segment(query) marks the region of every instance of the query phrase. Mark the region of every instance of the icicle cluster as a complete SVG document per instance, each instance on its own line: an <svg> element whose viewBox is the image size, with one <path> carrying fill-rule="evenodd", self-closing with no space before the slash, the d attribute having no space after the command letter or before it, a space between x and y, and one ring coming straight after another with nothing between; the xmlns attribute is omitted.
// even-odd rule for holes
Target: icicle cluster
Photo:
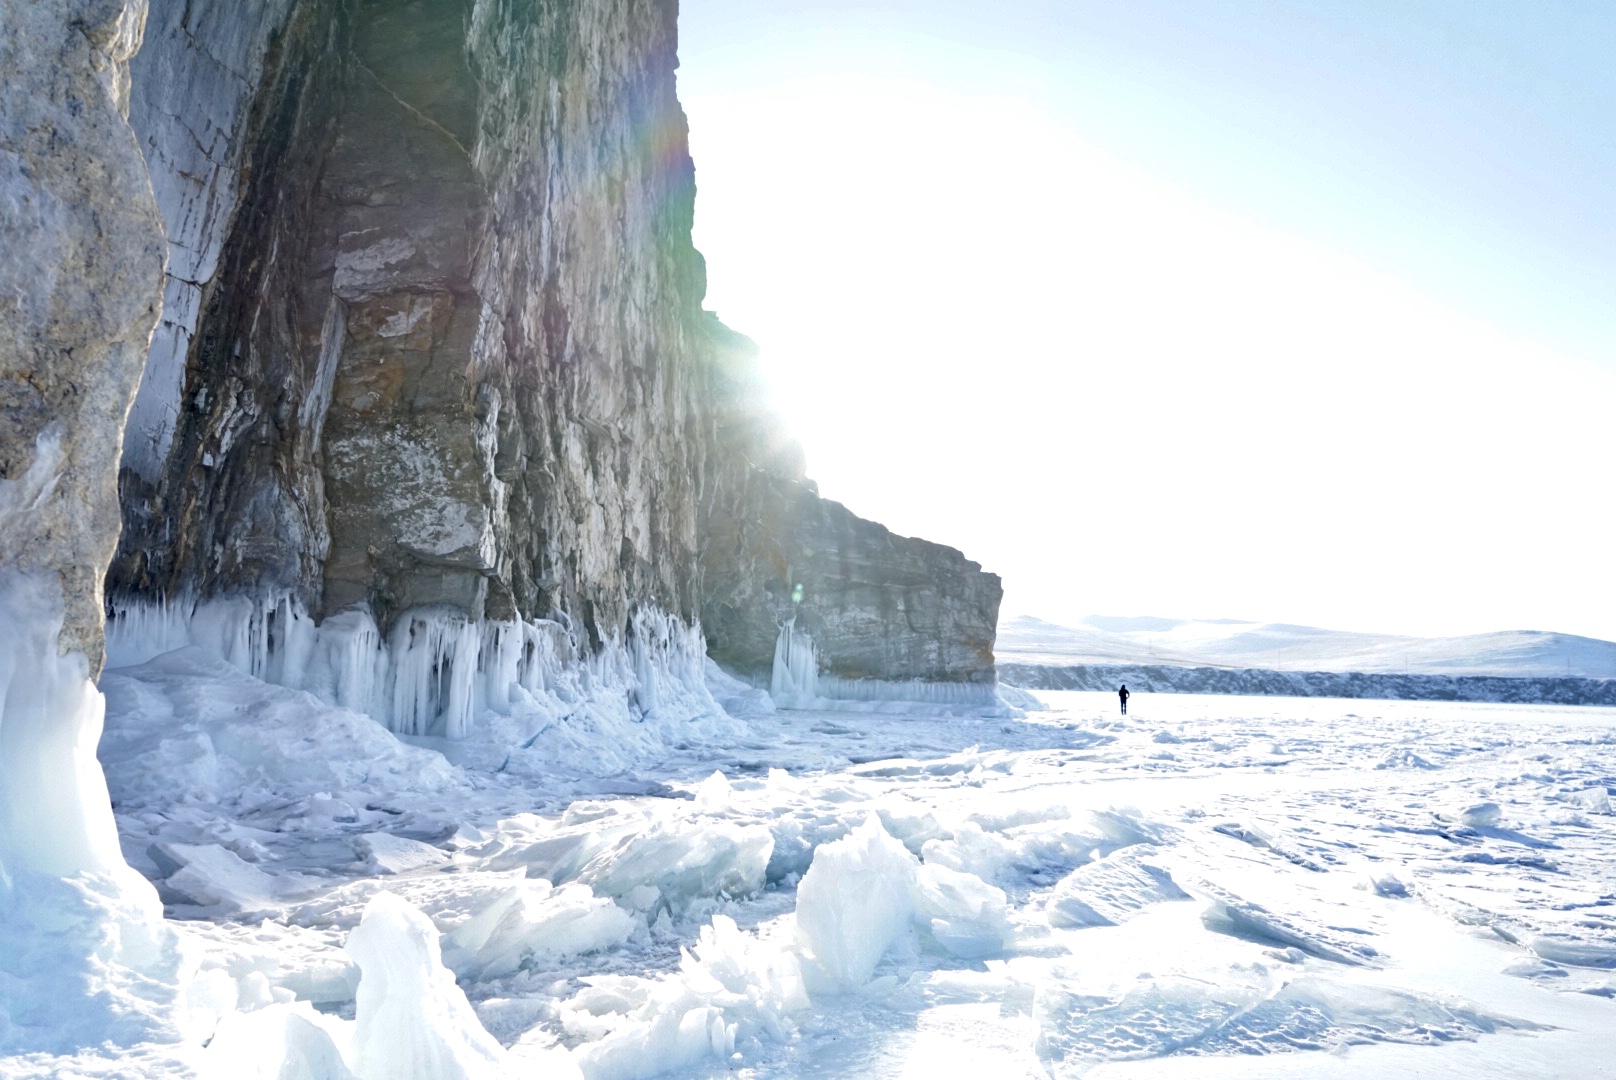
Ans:
<svg viewBox="0 0 1616 1080"><path fill-rule="evenodd" d="M475 717L485 709L507 714L513 706L548 692L576 701L619 688L644 717L687 716L718 711L704 682L705 643L699 628L650 607L635 611L626 640L610 639L595 656L581 657L571 627L552 620L474 622L453 608L421 607L401 614L385 638L368 612L349 609L317 624L291 597L279 596L257 601L237 597L192 604L135 604L115 607L107 625L108 666L140 664L172 649L196 645L264 681L308 691L325 701L368 714L400 734L461 737L470 732Z"/></svg>
<svg viewBox="0 0 1616 1080"><path fill-rule="evenodd" d="M778 706L789 708L812 708L819 698L818 681L818 658L814 643L807 633L796 629L794 616L781 626L775 649L770 686L770 695Z"/></svg>
<svg viewBox="0 0 1616 1080"><path fill-rule="evenodd" d="M996 685L905 680L849 679L819 674L817 650L809 634L796 628L794 617L783 624L777 639L769 688L770 695L778 707L803 709L835 707L835 703L886 702L996 710L1007 708Z"/></svg>

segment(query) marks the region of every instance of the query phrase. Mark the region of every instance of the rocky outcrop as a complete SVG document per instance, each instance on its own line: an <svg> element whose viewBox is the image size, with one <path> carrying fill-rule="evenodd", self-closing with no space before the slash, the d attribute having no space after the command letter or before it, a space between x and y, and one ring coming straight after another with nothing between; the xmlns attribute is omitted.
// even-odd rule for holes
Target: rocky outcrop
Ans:
<svg viewBox="0 0 1616 1080"><path fill-rule="evenodd" d="M0 0L0 71L7 73L0 108L0 365L0 567L48 575L58 587L66 609L60 648L85 653L93 676L102 658L101 582L120 529L115 470L124 424L158 312L164 259L161 224L141 155L125 118L129 87L127 62L140 43L145 4L56 0Z"/></svg>
<svg viewBox="0 0 1616 1080"><path fill-rule="evenodd" d="M765 409L751 342L712 320L707 324L717 378L713 401L719 417L712 500L703 513L703 589L701 613L711 655L730 670L752 674L769 672L781 624L787 621L813 641L820 668L832 676L853 680L908 680L991 685L994 678L993 648L1001 591L999 580L953 548L899 535L821 496L804 472L802 453Z"/></svg>
<svg viewBox="0 0 1616 1080"><path fill-rule="evenodd" d="M842 677L990 683L999 583L954 550L893 535L820 497L758 403L749 350L702 309L705 269L690 240L695 188L684 117L674 94L676 7L667 0L283 0L244 6L221 0L153 0L148 47L135 62L133 112L170 233L168 304L136 406L122 476L125 534L107 584L118 603L241 595L286 599L319 619L359 607L373 614L384 638L407 611L453 611L470 620L561 619L586 646L626 637L636 612L654 608L704 625L719 661L749 675L767 674L780 624L791 617L816 640L825 669Z"/></svg>

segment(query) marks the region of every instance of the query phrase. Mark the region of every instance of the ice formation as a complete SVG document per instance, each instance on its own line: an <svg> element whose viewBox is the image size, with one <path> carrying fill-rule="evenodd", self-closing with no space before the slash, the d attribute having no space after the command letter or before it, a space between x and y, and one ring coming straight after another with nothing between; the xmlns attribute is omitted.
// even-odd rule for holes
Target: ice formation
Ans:
<svg viewBox="0 0 1616 1080"><path fill-rule="evenodd" d="M996 684L911 680L852 679L820 674L817 649L809 633L796 627L794 617L782 623L777 638L768 690L776 706L793 709L842 708L858 704L895 704L958 707L1006 714L1014 707L1000 695Z"/></svg>
<svg viewBox="0 0 1616 1080"><path fill-rule="evenodd" d="M124 862L104 774L95 754L105 716L105 700L89 678L89 661L81 652L62 653L59 647L65 606L55 577L0 565L0 1054L26 1050L62 1051L103 1042L170 1041L178 1037L177 1004L187 964L163 918L155 888ZM29 517L52 496L64 461L59 441L49 433L38 440L35 461L21 477L0 481L0 555L15 558L6 541L29 534Z"/></svg>
<svg viewBox="0 0 1616 1080"><path fill-rule="evenodd" d="M20 1050L65 1050L109 1039L123 1044L176 1038L174 1007L186 968L153 886L125 863L96 746L102 731L105 700L88 677L88 660L80 653L59 654L61 607L53 582L14 571L0 572L0 1054Z"/></svg>
<svg viewBox="0 0 1616 1080"><path fill-rule="evenodd" d="M382 891L372 897L344 947L360 969L352 1022L315 1012L307 1002L275 1001L224 1014L205 1055L207 1074L223 1078L258 1077L295 1080L504 1080L517 1074L516 1062L483 1025L442 959L439 930L425 914L392 892ZM511 953L536 935L531 923L513 937L511 912L522 910L524 894L514 891L466 925L458 939ZM524 1053L521 1074L563 1079L580 1075L567 1053L539 1051Z"/></svg>
<svg viewBox="0 0 1616 1080"><path fill-rule="evenodd" d="M324 701L368 714L400 734L465 737L483 712L505 713L547 695L573 701L625 693L639 716L677 721L720 711L705 684L705 645L699 628L649 607L635 611L626 640L609 640L594 655L582 655L571 629L553 620L476 622L448 607L418 607L400 615L385 638L368 612L349 609L317 624L298 602L284 595L257 600L242 598L133 604L116 607L107 623L108 666L119 667L144 663L167 651L196 645L263 681L311 692Z"/></svg>
<svg viewBox="0 0 1616 1080"><path fill-rule="evenodd" d="M277 1003L253 1012L230 1011L221 1019L210 1040L203 1061L204 1074L222 1080L362 1080L348 1066L344 1055L352 1043L348 1023L319 1013L308 1002Z"/></svg>
<svg viewBox="0 0 1616 1080"><path fill-rule="evenodd" d="M781 625L775 648L769 693L780 706L810 708L818 698L818 657L812 638L806 633L796 629L794 616Z"/></svg>
<svg viewBox="0 0 1616 1080"><path fill-rule="evenodd" d="M678 914L697 899L718 896L740 897L755 893L763 887L766 869L773 849L773 838L768 828L708 819L656 822L650 828L624 835L589 860L578 873L578 878L603 895L623 898L646 886L656 891L657 903Z"/></svg>
<svg viewBox="0 0 1616 1080"><path fill-rule="evenodd" d="M445 959L458 973L480 980L510 975L529 960L594 952L624 942L637 926L633 917L609 899L597 896L589 886L576 883L554 888L544 879L527 879L516 884L452 932L446 939L451 951Z"/></svg>
<svg viewBox="0 0 1616 1080"><path fill-rule="evenodd" d="M845 837L819 846L798 890L795 913L770 930L742 931L728 915L714 914L693 947L683 950L678 970L662 977L604 976L586 978L587 986L561 1006L566 1031L586 1040L576 1053L578 1062L588 1080L641 1080L671 1069L695 1067L705 1059L731 1060L759 1052L761 1039L785 1045L796 1037L798 1016L813 1004L813 996L838 996L865 989L881 959L918 929L917 944L945 955L974 958L1002 952L1010 937L1006 894L971 874L921 863L872 816L868 816Z"/></svg>
<svg viewBox="0 0 1616 1080"><path fill-rule="evenodd" d="M825 989L851 991L867 983L881 957L908 929L915 912L913 896L918 883L919 861L871 816L844 839L819 847L797 890L797 925L803 941L812 955L814 971L824 976Z"/></svg>
<svg viewBox="0 0 1616 1080"><path fill-rule="evenodd" d="M368 904L362 921L349 937L347 950L359 964L362 972L357 992L351 1066L361 1080L478 1080L505 1076L506 1052L485 1030L450 971L442 964L438 931L426 917L393 894L382 891Z"/></svg>
<svg viewBox="0 0 1616 1080"><path fill-rule="evenodd" d="M695 946L681 950L679 969L667 978L595 977L563 1007L564 1022L572 1033L596 1036L578 1050L577 1061L587 1080L637 1080L677 1068L688 1068L710 1058L732 1059L739 1048L763 1036L783 1042L794 1028L791 1016L810 1005L797 953L740 930L732 919L719 913L701 930Z"/></svg>

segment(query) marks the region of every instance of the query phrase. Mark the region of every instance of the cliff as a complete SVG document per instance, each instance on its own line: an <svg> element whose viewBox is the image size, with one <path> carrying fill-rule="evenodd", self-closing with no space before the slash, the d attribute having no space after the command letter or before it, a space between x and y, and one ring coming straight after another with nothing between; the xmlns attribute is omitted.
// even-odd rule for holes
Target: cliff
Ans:
<svg viewBox="0 0 1616 1080"><path fill-rule="evenodd" d="M140 154L124 120L129 90L128 60L140 43L141 13L134 5L7 1L0 11L0 71L5 72L5 92L0 97L0 525L0 570L48 578L44 585L65 605L61 648L86 654L93 676L101 663L101 576L119 536L116 470L122 428L157 314L163 263L161 224Z"/></svg>
<svg viewBox="0 0 1616 1080"><path fill-rule="evenodd" d="M402 733L463 735L472 717L524 703L562 725L579 706L640 753L731 722L709 692L697 626L713 610L720 656L748 677L779 676L775 655L808 627L831 675L989 690L998 581L950 549L896 537L817 497L794 450L759 409L749 352L701 308L704 264L689 242L695 180L674 88L675 6L654 0L0 0L0 576L0 1055L182 1041L190 955L164 923L156 890L125 863L97 750L106 703L94 684L106 649L123 661L197 643L258 675L370 713Z"/></svg>
<svg viewBox="0 0 1616 1080"><path fill-rule="evenodd" d="M374 620L369 633L394 653L438 633L434 665L483 664L484 637L463 627L558 625L581 653L633 636L635 620L662 612L704 627L714 658L746 677L767 678L784 621L812 637L824 674L854 680L923 680L991 687L999 582L953 549L894 535L820 497L760 402L750 347L702 309L704 265L690 238L696 182L675 87L676 6L666 0L280 0L244 6L219 0L153 0L144 46L131 64L131 115L170 241L164 309L129 422L120 477L124 532L106 584L115 611L191 612L218 600L248 601L267 671L302 621Z"/></svg>

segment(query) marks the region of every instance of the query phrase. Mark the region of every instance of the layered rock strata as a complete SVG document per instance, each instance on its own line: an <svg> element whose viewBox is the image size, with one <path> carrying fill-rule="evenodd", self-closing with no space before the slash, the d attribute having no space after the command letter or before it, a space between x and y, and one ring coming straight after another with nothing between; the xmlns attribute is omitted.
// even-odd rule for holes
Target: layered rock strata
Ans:
<svg viewBox="0 0 1616 1080"><path fill-rule="evenodd" d="M990 686L999 583L952 549L898 537L819 496L759 405L749 349L701 309L705 268L690 239L695 189L684 118L674 93L676 7L667 0L280 0L244 6L223 0L153 0L147 47L134 62L132 113L169 229L168 303L135 408L121 472L125 533L107 583L116 607L163 601L180 610L211 598L255 598L270 643L287 638L287 619L367 612L379 640L407 642L443 620L527 626L552 618L586 651L631 638L636 613L659 611L705 626L714 657L741 674L766 675L784 621L813 636L826 672L855 680L917 679Z"/></svg>

